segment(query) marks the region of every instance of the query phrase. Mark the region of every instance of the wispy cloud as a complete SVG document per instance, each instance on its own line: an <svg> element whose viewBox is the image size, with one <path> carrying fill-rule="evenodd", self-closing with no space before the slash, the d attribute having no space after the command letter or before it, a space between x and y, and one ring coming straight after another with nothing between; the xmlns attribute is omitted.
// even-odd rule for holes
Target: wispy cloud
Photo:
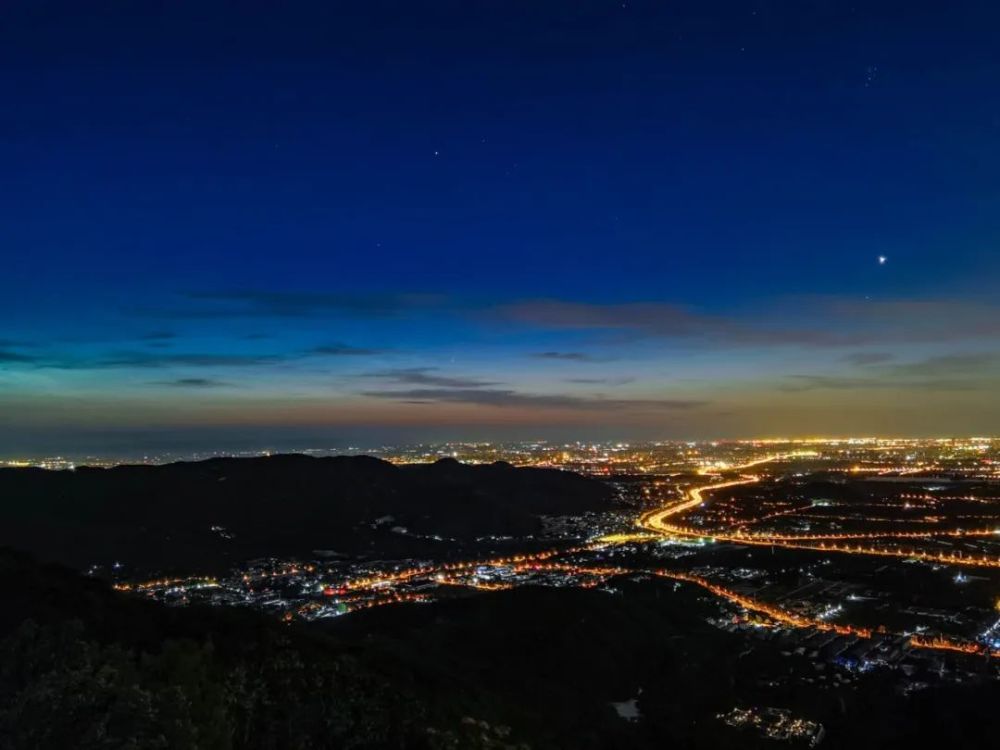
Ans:
<svg viewBox="0 0 1000 750"><path fill-rule="evenodd" d="M227 382L208 378L181 378L177 379L164 381L155 381L151 384L182 388L211 388L232 386L232 384Z"/></svg>
<svg viewBox="0 0 1000 750"><path fill-rule="evenodd" d="M848 363L861 366L885 363L894 359L894 354L887 352L873 352L863 351L849 354L844 356L843 360Z"/></svg>
<svg viewBox="0 0 1000 750"><path fill-rule="evenodd" d="M843 346L865 342L864 335L823 328L791 327L765 323L761 320L702 314L678 305L657 302L609 304L591 304L553 300L541 300L516 303L504 307L501 313L518 322L547 329L593 331L612 333L625 338L642 337L713 340L742 345L782 345Z"/></svg>
<svg viewBox="0 0 1000 750"><path fill-rule="evenodd" d="M139 340L144 341L149 341L153 342L170 340L176 338L177 334L171 331L161 330L155 330L147 333L139 337Z"/></svg>
<svg viewBox="0 0 1000 750"><path fill-rule="evenodd" d="M37 358L17 352L8 350L0 350L0 363L32 363L37 361Z"/></svg>
<svg viewBox="0 0 1000 750"><path fill-rule="evenodd" d="M340 315L355 317L388 317L418 310L438 307L445 303L445 298L436 295L414 294L348 294L321 292L300 292L257 290L193 292L184 295L182 303L173 308L144 311L148 314L166 319L257 318L304 318Z"/></svg>
<svg viewBox="0 0 1000 750"><path fill-rule="evenodd" d="M46 357L25 357L14 354L10 361L29 364L36 367L66 370L83 370L186 367L191 368L241 368L264 367L299 361L328 357L352 357L368 356L384 353L382 349L358 347L342 343L336 343L303 350L277 353L175 352L170 351L130 350L114 351L98 355L83 356L57 355ZM0 362L4 361L4 352L0 352Z"/></svg>
<svg viewBox="0 0 1000 750"><path fill-rule="evenodd" d="M385 353L384 349L360 347L350 345L342 343L335 343L318 346L309 351L311 354L336 357L345 356L371 356Z"/></svg>
<svg viewBox="0 0 1000 750"><path fill-rule="evenodd" d="M639 399L631 400L621 399L587 398L561 394L537 394L523 393L508 389L454 388L419 388L399 390L367 391L361 394L372 398L387 399L410 403L451 403L470 404L503 408L508 407L524 407L554 409L611 411L635 409L644 410L690 410L706 405L706 401L679 399Z"/></svg>
<svg viewBox="0 0 1000 750"><path fill-rule="evenodd" d="M499 306L497 310L502 317L522 324L545 329L599 332L623 338L645 337L711 341L743 346L788 346L841 347L889 344L941 342L959 339L1000 339L1000 305L953 300L895 300L875 301L818 297L789 302L770 310L757 310L739 314L714 315L666 302L632 302L613 304L596 304L559 300L522 301Z"/></svg>
<svg viewBox="0 0 1000 750"><path fill-rule="evenodd" d="M466 389L473 388L480 388L497 385L496 381L488 381L477 378L441 375L437 373L437 368L418 367L414 368L398 368L365 373L364 377L381 379L402 385L436 386L444 388Z"/></svg>
<svg viewBox="0 0 1000 750"><path fill-rule="evenodd" d="M885 358L879 358L866 367L863 376L852 376L805 374L791 375L779 388L788 391L799 391L823 389L850 390L875 389L944 391L969 390L994 386L1000 378L1000 353L986 352L938 355L912 362L895 364L881 364Z"/></svg>
<svg viewBox="0 0 1000 750"><path fill-rule="evenodd" d="M820 298L813 303L829 320L867 331L870 339L904 343L921 343L950 342L963 339L994 339L1000 336L1000 305L994 302L963 299L931 298L923 299L897 298L880 300L828 299Z"/></svg>
<svg viewBox="0 0 1000 750"><path fill-rule="evenodd" d="M586 377L578 378L567 378L565 382L577 384L594 385L609 385L618 386L628 384L634 382L636 378L628 377L594 377L590 378Z"/></svg>
<svg viewBox="0 0 1000 750"><path fill-rule="evenodd" d="M178 366L199 367L244 367L274 364L285 359L281 355L261 354L176 353L120 352L96 361L89 366L101 368L157 368Z"/></svg>
<svg viewBox="0 0 1000 750"><path fill-rule="evenodd" d="M605 361L607 360L582 352L572 352L547 351L530 354L530 356L539 359L557 360L577 362L592 362Z"/></svg>
<svg viewBox="0 0 1000 750"><path fill-rule="evenodd" d="M890 372L896 375L911 377L929 377L947 375L983 375L1000 363L1000 353L989 352L987 353L953 354L933 356L920 361L895 365L890 368Z"/></svg>
<svg viewBox="0 0 1000 750"><path fill-rule="evenodd" d="M916 380L894 379L883 379L875 377L862 377L811 375L802 374L789 376L787 381L778 386L780 391L797 392L817 390L908 390L951 391L974 390L983 385L974 381L958 379L924 379Z"/></svg>

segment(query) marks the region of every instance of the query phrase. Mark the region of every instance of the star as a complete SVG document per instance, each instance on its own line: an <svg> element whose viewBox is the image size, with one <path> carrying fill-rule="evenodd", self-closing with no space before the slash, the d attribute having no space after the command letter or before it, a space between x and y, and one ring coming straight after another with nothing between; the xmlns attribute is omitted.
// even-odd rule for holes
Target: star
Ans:
<svg viewBox="0 0 1000 750"><path fill-rule="evenodd" d="M887 261L887 257L883 255L879 255L881 256L878 256L878 261L879 265L884 265Z"/></svg>

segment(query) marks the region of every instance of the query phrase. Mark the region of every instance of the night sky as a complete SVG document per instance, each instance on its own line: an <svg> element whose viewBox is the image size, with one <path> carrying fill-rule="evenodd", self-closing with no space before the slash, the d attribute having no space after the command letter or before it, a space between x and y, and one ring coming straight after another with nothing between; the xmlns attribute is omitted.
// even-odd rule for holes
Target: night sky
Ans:
<svg viewBox="0 0 1000 750"><path fill-rule="evenodd" d="M993 2L527 2L46 2L6 2L0 12L0 457L46 453L369 445L374 441L461 438L638 439L760 436L997 434L1000 415L1000 6Z"/></svg>

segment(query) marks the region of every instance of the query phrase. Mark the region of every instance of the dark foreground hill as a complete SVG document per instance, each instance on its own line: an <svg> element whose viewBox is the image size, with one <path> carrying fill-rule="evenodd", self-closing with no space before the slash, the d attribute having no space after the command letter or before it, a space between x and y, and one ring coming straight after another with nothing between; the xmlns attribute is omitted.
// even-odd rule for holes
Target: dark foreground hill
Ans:
<svg viewBox="0 0 1000 750"><path fill-rule="evenodd" d="M6 605L0 612L0 747L4 750L259 750L339 748L397 748L502 747L490 742L454 744L466 735L458 699L449 714L432 716L399 669L386 669L314 629L288 626L244 610L168 609L153 603L121 597L99 582L53 566L38 566L25 556L0 549L0 581Z"/></svg>
<svg viewBox="0 0 1000 750"><path fill-rule="evenodd" d="M745 637L716 629L704 620L715 608L697 588L652 580L614 580L616 591L531 588L476 595L430 604L380 608L327 623L281 623L248 610L171 608L117 594L99 582L53 566L40 566L24 555L0 551L0 750L330 750L342 748L393 750L572 750L739 747L743 750L786 745L722 726L715 714L733 706L775 705L825 723L824 748L990 747L1000 725L994 709L1000 693L997 683L928 688L906 697L898 692L893 673L874 673L849 686L804 685L793 677L814 665L760 641L751 650ZM637 720L621 718L612 703L633 699Z"/></svg>
<svg viewBox="0 0 1000 750"><path fill-rule="evenodd" d="M590 590L533 588L465 597L424 606L401 606L328 625L279 622L245 609L168 608L113 592L102 583L56 566L40 566L23 554L0 550L0 584L7 606L0 613L0 749L13 750L164 748L191 750L301 750L327 748L375 748L455 749L652 747L633 724L618 716L610 702L634 697L640 685L686 673L708 675L697 690L668 688L671 694L715 692L729 683L724 666L734 659L739 645L724 633L703 627L703 610L694 599L666 602L653 593L627 598ZM674 727L678 739L692 732L689 716Z"/></svg>
<svg viewBox="0 0 1000 750"><path fill-rule="evenodd" d="M40 557L77 566L121 560L133 567L192 567L204 569L264 555L307 555L316 548L350 554L375 553L392 556L417 539L436 536L462 541L490 535L531 535L540 529L539 515L576 513L609 508L611 493L603 483L562 471L511 467L504 463L471 467L449 459L426 465L398 466L370 457L312 458L298 454L246 459L222 459L157 466L123 466L110 469L83 468L57 472L34 469L0 469L0 541L31 551Z"/></svg>

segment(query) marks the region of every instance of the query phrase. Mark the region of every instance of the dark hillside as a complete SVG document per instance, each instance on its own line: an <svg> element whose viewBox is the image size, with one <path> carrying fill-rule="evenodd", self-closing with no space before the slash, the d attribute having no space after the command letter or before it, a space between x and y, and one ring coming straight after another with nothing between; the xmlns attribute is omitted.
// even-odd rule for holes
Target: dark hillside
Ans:
<svg viewBox="0 0 1000 750"><path fill-rule="evenodd" d="M246 459L214 459L202 462L53 472L34 469L0 469L0 543L14 544L39 556L77 566L122 560L134 568L213 568L264 555L308 555L316 548L353 554L372 552L391 556L393 548L424 534L464 540L487 535L527 535L538 531L540 514L576 513L610 507L610 491L604 484L566 472L512 467L506 464L467 466L447 459L430 465L397 466L369 457L312 458L298 454ZM391 528L406 529L409 535L389 534Z"/></svg>

